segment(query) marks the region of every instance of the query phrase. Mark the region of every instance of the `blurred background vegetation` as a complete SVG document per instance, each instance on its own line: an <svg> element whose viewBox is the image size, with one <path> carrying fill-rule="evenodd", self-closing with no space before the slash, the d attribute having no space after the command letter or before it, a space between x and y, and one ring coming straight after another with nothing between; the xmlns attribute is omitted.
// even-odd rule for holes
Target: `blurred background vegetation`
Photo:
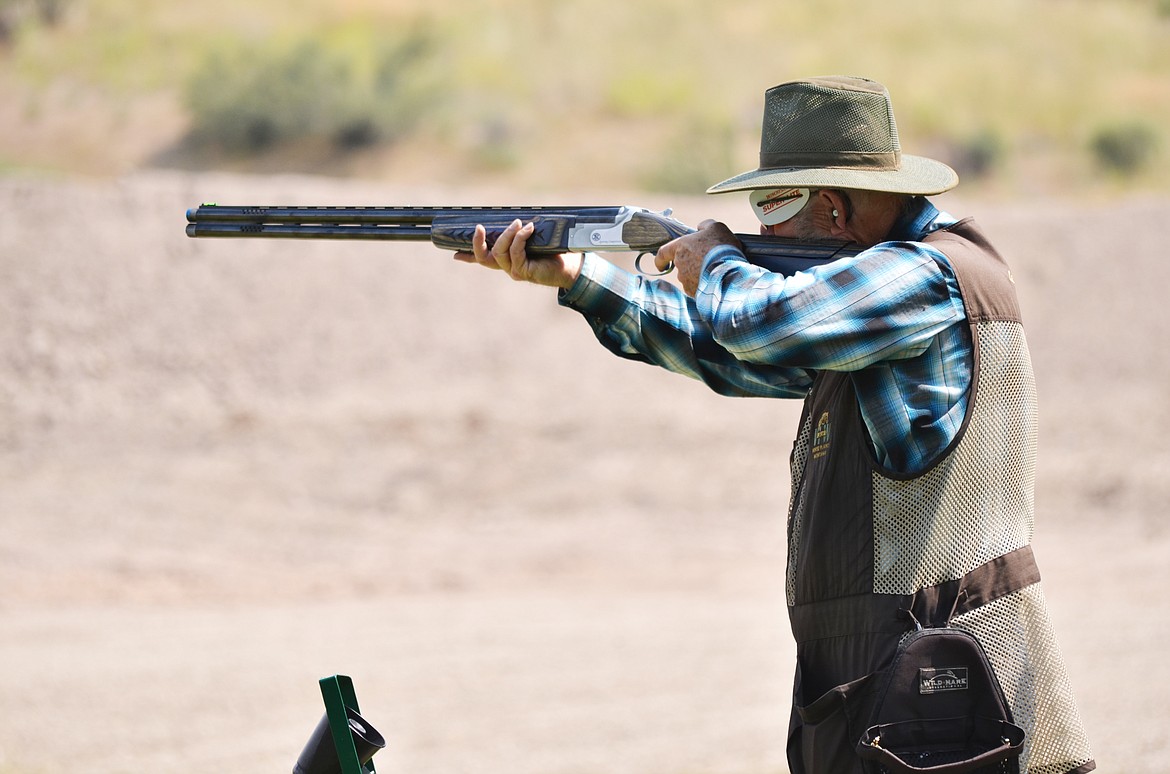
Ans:
<svg viewBox="0 0 1170 774"><path fill-rule="evenodd" d="M939 157L958 169L968 191L1007 195L1170 188L1170 0L985 0L979 3L895 0L875 5L833 0L802 3L759 0L719 3L684 0L274 0L175 2L164 0L0 0L0 173L117 175L142 167L315 173L417 182L503 181L536 189L607 188L700 192L713 182L755 165L763 90L791 77L842 72L876 78L891 88L905 151Z"/></svg>

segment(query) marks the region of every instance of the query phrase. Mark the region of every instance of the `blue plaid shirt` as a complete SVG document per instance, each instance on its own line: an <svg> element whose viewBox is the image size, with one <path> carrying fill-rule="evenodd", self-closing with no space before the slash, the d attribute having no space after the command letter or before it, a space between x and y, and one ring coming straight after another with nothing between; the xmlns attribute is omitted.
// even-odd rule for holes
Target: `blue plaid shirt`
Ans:
<svg viewBox="0 0 1170 774"><path fill-rule="evenodd" d="M696 298L690 299L673 283L633 275L596 256L585 255L580 279L560 296L560 302L583 313L603 345L620 356L653 364L701 380L721 395L804 398L819 370L851 371L878 462L895 472L910 473L924 469L954 438L964 418L971 384L973 351L957 280L944 254L919 240L956 220L920 197L894 228L893 239L858 254L787 277L750 265L737 247L713 248L704 259Z"/></svg>

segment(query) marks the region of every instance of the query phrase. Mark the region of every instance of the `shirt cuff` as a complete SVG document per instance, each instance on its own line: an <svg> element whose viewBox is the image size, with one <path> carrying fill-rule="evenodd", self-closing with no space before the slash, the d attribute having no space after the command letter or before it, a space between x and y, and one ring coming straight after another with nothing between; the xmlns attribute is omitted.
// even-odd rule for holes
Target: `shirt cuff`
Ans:
<svg viewBox="0 0 1170 774"><path fill-rule="evenodd" d="M705 256L701 265L701 272L705 273L713 263L728 260L747 261L746 256L740 248L733 245L719 245L709 250Z"/></svg>
<svg viewBox="0 0 1170 774"><path fill-rule="evenodd" d="M701 264L696 297L704 293L704 287L710 280L711 272L721 264L728 261L742 262L747 264L747 257L741 249L733 245L718 245L707 252Z"/></svg>
<svg viewBox="0 0 1170 774"><path fill-rule="evenodd" d="M558 303L587 315L603 318L611 317L615 309L614 301L615 297L627 300L633 298L638 282L637 277L592 253L583 253L580 273L574 284L570 288L558 291Z"/></svg>

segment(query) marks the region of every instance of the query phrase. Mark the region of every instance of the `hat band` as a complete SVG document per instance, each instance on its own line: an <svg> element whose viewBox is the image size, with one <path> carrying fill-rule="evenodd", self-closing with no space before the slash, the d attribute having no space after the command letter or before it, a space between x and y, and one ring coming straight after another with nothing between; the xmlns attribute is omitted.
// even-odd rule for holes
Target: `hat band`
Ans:
<svg viewBox="0 0 1170 774"><path fill-rule="evenodd" d="M847 168L884 171L894 171L900 168L900 152L872 153L840 151L827 152L810 152L804 153L796 152L768 153L761 151L760 156L760 169L783 168Z"/></svg>

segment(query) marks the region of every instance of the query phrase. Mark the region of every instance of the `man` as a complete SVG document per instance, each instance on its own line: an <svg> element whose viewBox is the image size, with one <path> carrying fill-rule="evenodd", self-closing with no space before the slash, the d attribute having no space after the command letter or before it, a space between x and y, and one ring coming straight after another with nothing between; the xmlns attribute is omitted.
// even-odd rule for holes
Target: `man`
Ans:
<svg viewBox="0 0 1170 774"><path fill-rule="evenodd" d="M875 706L878 678L889 667L905 634L916 627L950 626L974 634L987 654L1015 722L1026 732L1019 769L1036 774L1089 771L1095 768L1045 608L1031 548L1036 427L1034 382L1010 270L972 221L956 221L923 198L955 187L958 176L941 162L901 154L890 98L882 85L859 78L829 77L784 83L766 92L759 168L714 185L708 193L747 191L766 235L856 242L864 251L788 278L751 265L730 230L714 221L662 248L655 261L660 269L676 266L682 290L666 282L635 277L590 254L529 259L524 246L533 229L516 222L489 248L481 229L462 260L505 270L515 279L559 287L561 303L583 313L601 342L615 353L700 379L722 395L800 397L806 404L792 455L792 493L788 531L787 595L798 660L787 755L794 773L863 771L855 746Z"/></svg>

